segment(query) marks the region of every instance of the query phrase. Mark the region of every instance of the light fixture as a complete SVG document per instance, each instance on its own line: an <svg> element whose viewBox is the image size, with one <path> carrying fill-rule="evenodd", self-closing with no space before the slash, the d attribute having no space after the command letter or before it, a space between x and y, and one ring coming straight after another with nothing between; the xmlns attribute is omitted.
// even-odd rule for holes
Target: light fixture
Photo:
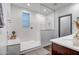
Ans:
<svg viewBox="0 0 79 59"><path fill-rule="evenodd" d="M48 10L44 9L44 13L45 12Z"/></svg>
<svg viewBox="0 0 79 59"><path fill-rule="evenodd" d="M27 6L30 6L30 3L27 3Z"/></svg>

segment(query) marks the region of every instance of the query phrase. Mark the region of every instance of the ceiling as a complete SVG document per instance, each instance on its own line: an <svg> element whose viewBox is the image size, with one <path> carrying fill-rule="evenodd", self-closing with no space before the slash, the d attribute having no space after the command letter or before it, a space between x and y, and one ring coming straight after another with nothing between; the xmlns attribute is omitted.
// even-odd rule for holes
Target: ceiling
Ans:
<svg viewBox="0 0 79 59"><path fill-rule="evenodd" d="M56 9L56 10L68 5L73 4L71 3L43 3L43 6L45 6L51 9Z"/></svg>
<svg viewBox="0 0 79 59"><path fill-rule="evenodd" d="M29 3L13 3L12 5L18 6L23 8L27 8L26 9L31 11L40 13L44 15L48 15L52 13L53 12L55 11L53 10L57 10L61 9L61 8L71 4L72 3L30 3L30 6L26 5Z"/></svg>

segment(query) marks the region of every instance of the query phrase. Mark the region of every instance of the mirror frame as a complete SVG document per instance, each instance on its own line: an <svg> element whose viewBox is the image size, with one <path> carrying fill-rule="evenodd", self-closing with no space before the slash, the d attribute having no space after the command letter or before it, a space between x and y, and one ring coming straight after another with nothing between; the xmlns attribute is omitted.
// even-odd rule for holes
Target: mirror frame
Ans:
<svg viewBox="0 0 79 59"><path fill-rule="evenodd" d="M59 16L58 19L58 33L59 37L61 37L60 34L60 22L62 17L65 17L70 16L70 28L71 26L70 31L72 35L72 14L66 14L68 15Z"/></svg>

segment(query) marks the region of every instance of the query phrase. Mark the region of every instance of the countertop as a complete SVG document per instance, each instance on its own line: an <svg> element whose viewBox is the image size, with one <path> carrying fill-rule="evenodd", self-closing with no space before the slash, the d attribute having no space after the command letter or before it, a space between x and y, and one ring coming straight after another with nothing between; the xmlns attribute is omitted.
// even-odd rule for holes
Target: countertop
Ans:
<svg viewBox="0 0 79 59"><path fill-rule="evenodd" d="M67 35L69 36L59 37L61 38L51 39L50 41L62 46L66 47L79 52L79 46L74 45L73 41L74 43L73 36L74 35Z"/></svg>
<svg viewBox="0 0 79 59"><path fill-rule="evenodd" d="M14 39L9 39L8 41L8 45L11 45L20 44L20 39L18 38Z"/></svg>

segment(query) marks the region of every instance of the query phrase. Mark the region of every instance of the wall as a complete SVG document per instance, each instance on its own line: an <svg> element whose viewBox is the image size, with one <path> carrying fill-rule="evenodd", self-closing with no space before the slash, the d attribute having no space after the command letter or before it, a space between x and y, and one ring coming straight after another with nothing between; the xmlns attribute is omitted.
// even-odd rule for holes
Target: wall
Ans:
<svg viewBox="0 0 79 59"><path fill-rule="evenodd" d="M56 10L54 17L55 16L55 20L54 21L55 23L54 23L55 24L54 27L56 27L54 28L54 32L53 32L56 35L56 37L58 37L58 18L59 16L66 15L66 14L71 14L72 13L72 20L76 20L76 19L79 16L79 4L73 4L63 7L61 9ZM21 22L21 19L19 18L18 14L21 10L27 10L22 8L19 8L19 7L14 7L12 8L13 11L12 12L13 17L12 20L16 20L17 19L17 21L15 23L17 22L18 25L13 25L12 27L14 27L13 29L16 29L18 33L21 33L20 35L18 34L19 36L23 36L21 37L22 38L22 41L25 41L25 40L30 40L31 38L29 38L29 36L31 37L34 34L34 32L31 32L31 31L27 32L27 35L23 29L20 29L20 28L22 28L22 27L20 27L21 25L19 24ZM33 13L33 12L31 13L32 14L31 19L33 19L31 20L32 22L31 22L31 26L34 26L34 28L38 27L39 26L39 28L41 27L41 29L46 29L47 27L45 27L46 25L44 25L45 24L45 18L47 17L39 14L36 15L36 13ZM76 30L73 23L73 27L72 27L73 29L72 29L73 30L73 34ZM17 26L19 28L19 32L18 29L15 28L15 26ZM24 37L23 35L26 35L27 36L27 39L25 39L26 37ZM34 20L37 20L35 18L38 18L38 21L34 21ZM37 23L39 24L40 22L41 26L40 25L36 25ZM34 36L33 36L33 39L34 39ZM37 16L35 17L35 15ZM18 21L20 19L20 21ZM18 25L20 25L19 27ZM31 30L30 28L29 30ZM21 9L21 10L18 9ZM16 18L17 15L17 18ZM17 11L15 12L15 11ZM18 11L20 11L18 12ZM36 30L38 32L38 31ZM33 21L32 20L33 20ZM19 23L18 23L19 22ZM22 32L23 31L23 32ZM22 32L22 33L21 32Z"/></svg>
<svg viewBox="0 0 79 59"><path fill-rule="evenodd" d="M1 54L6 55L7 53L7 25L4 24L7 24L7 10L8 4L4 3L2 5L3 13L3 17L4 27L2 28L0 28L0 54L3 55Z"/></svg>
<svg viewBox="0 0 79 59"><path fill-rule="evenodd" d="M54 24L54 11L53 13L46 16L46 18L45 25L46 29L50 29L54 30L55 29Z"/></svg>
<svg viewBox="0 0 79 59"><path fill-rule="evenodd" d="M76 32L76 29L74 25L73 21L76 20L77 17L79 17L79 4L73 4L66 6L60 9L55 12L55 22L56 34L57 38L58 36L58 17L64 15L68 14L72 14L72 31L73 33Z"/></svg>
<svg viewBox="0 0 79 59"><path fill-rule="evenodd" d="M21 41L27 41L32 40L36 40L40 41L40 22L42 25L45 19L43 15L33 12L27 11L27 9L21 7L13 6L12 4L11 9L11 15L12 15L10 20L9 21L8 26L9 24L8 28L9 36L11 35L11 31L15 30L17 35L17 37L19 37ZM22 26L21 11L22 13L22 11L26 11L26 12L30 13L30 27L33 27L33 29L29 28L27 32ZM42 28L43 28L43 27L42 26Z"/></svg>

